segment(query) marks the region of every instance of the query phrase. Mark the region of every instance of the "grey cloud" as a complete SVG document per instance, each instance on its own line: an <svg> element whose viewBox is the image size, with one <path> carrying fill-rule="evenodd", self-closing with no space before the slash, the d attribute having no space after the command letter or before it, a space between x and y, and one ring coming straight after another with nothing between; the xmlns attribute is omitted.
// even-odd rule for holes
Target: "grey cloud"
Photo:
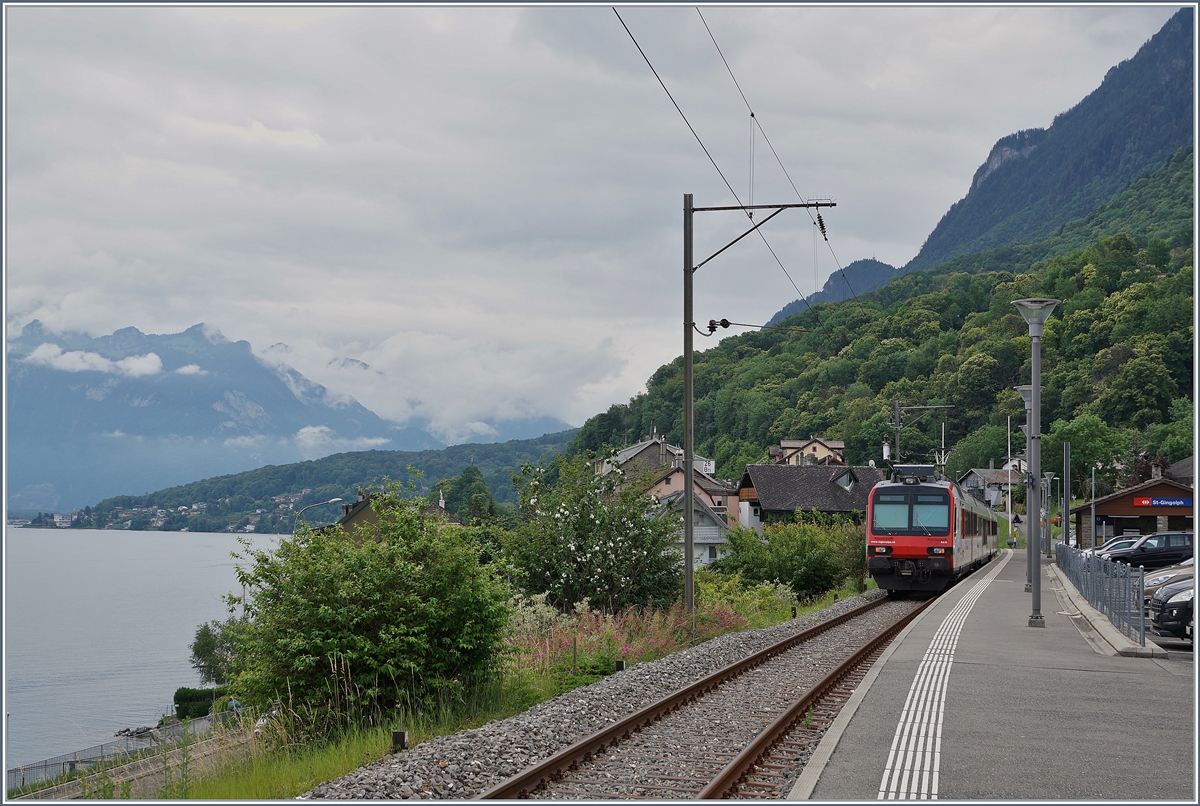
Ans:
<svg viewBox="0 0 1200 806"><path fill-rule="evenodd" d="M553 415L574 423L640 391L650 371L679 353L681 194L692 191L700 204L728 203L730 195L608 8L237 8L13 7L8 15L8 333L37 316L52 330L175 332L203 320L271 355L265 345L292 344L286 361L306 376L391 418L427 417L449 436L502 416ZM1111 64L1130 56L1174 11L1158 7L1049 8L792 7L705 7L705 16L802 194L835 196L840 206L826 216L842 264L870 255L898 265L911 258L1000 136L1045 124L1096 87ZM740 197L748 193L749 126L745 108L693 8L632 7L621 12ZM761 323L796 294L760 243L746 242L698 275L697 315ZM770 225L769 236L802 291L811 291L834 266L823 254L814 280L810 223L791 213ZM760 140L755 165L756 199L791 200L795 195ZM741 232L739 217L711 215L697 223L697 253Z"/></svg>

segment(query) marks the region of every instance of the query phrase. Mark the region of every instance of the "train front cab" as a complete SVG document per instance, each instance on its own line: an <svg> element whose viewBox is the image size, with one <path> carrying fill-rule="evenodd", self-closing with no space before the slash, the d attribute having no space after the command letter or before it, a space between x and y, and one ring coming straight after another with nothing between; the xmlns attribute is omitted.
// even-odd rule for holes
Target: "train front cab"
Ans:
<svg viewBox="0 0 1200 806"><path fill-rule="evenodd" d="M867 552L868 570L880 588L888 590L938 592L947 587L957 576L968 573L988 560L993 555L995 519L990 510L966 494L955 484L940 476L932 466L897 466L890 481L881 482L872 490L868 505L867 532Z"/></svg>

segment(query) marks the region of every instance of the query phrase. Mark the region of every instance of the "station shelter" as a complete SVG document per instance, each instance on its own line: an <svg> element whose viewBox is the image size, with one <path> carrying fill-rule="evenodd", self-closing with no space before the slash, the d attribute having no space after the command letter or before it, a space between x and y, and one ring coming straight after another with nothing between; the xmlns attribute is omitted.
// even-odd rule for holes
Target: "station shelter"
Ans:
<svg viewBox="0 0 1200 806"><path fill-rule="evenodd" d="M1074 520L1074 533L1080 536L1079 547L1099 545L1111 537L1126 534L1149 534L1162 531L1193 531L1193 488L1165 478L1155 478L1138 485L1117 491L1094 502L1096 527L1094 536L1091 527L1092 501L1072 508L1069 512Z"/></svg>

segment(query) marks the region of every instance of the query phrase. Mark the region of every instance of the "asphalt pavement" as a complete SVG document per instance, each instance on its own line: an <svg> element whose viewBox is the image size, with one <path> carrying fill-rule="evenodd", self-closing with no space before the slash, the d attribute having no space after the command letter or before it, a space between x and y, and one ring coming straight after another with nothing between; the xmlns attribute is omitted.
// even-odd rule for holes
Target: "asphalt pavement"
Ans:
<svg viewBox="0 0 1200 806"><path fill-rule="evenodd" d="M791 798L823 801L892 799L990 800L1145 799L1196 803L1195 677L1191 644L1152 637L1148 647L1135 647L1086 604L1044 559L1041 566L1043 629L1028 626L1033 604L1025 590L1025 551L1004 551L997 559L954 587L907 629L878 662L820 744Z"/></svg>

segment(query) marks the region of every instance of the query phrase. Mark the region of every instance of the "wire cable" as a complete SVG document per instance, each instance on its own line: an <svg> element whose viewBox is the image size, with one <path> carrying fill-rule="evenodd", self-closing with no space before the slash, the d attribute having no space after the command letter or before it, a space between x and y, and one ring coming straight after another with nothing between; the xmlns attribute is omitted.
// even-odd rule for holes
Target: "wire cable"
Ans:
<svg viewBox="0 0 1200 806"><path fill-rule="evenodd" d="M776 329L795 332L808 333L813 333L818 332L811 329L794 326L768 325L758 325L743 323L732 322L726 319L720 320L710 320L708 324L708 332L701 331L696 325L692 325L700 335L707 337L712 336L718 327L723 328L734 326L760 329Z"/></svg>
<svg viewBox="0 0 1200 806"><path fill-rule="evenodd" d="M663 89L719 175L729 191L748 218L753 221L752 211L748 210L728 180L675 100L636 39L617 11L615 7L611 7L615 14ZM773 249L760 229L755 224L755 230L763 241L775 261L802 300L812 313L819 327L821 326L819 317L810 304Z"/></svg>
<svg viewBox="0 0 1200 806"><path fill-rule="evenodd" d="M753 110L746 96L705 19L699 8L695 7L720 57L736 87L752 119L752 125L756 126L763 137L797 197L803 203L807 203L807 199L801 194L795 184ZM824 226L821 226L821 232L832 256L847 287L856 301L858 299L827 237ZM811 210L806 209L814 224L818 223Z"/></svg>

